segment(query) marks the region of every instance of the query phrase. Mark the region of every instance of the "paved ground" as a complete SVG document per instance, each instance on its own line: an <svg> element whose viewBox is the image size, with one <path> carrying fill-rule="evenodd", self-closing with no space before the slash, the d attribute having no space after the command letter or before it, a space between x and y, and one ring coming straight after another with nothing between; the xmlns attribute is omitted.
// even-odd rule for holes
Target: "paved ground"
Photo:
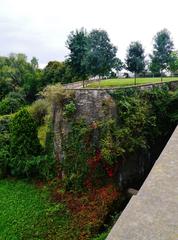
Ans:
<svg viewBox="0 0 178 240"><path fill-rule="evenodd" d="M106 240L178 240L178 127L177 127L164 150L155 164L148 177L136 196L132 197L132 198L113 228Z"/></svg>

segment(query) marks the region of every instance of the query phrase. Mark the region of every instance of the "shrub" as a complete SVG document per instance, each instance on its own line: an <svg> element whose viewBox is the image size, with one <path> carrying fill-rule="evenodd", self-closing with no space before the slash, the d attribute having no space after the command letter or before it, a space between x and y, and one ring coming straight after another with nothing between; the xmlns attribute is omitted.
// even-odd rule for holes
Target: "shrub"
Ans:
<svg viewBox="0 0 178 240"><path fill-rule="evenodd" d="M31 163L31 157L34 156L40 155L41 151L41 149L39 141L37 135L37 127L35 122L27 110L23 109L22 110L15 114L15 115L12 119L10 125L10 131L11 153L11 157L10 166L13 174L18 175L29 175L29 171L31 170L31 165L33 165L33 163Z"/></svg>
<svg viewBox="0 0 178 240"><path fill-rule="evenodd" d="M43 125L45 120L45 116L47 115L48 111L48 105L46 100L42 99L39 99L35 101L31 106L29 110L29 111L36 122L38 126L39 126Z"/></svg>
<svg viewBox="0 0 178 240"><path fill-rule="evenodd" d="M1 115L13 113L20 109L25 103L25 102L22 95L19 93L14 92L10 92L0 103L0 113Z"/></svg>
<svg viewBox="0 0 178 240"><path fill-rule="evenodd" d="M76 106L74 102L72 101L69 102L69 103L65 105L64 110L64 116L69 118L73 116L72 115L76 112Z"/></svg>
<svg viewBox="0 0 178 240"><path fill-rule="evenodd" d="M0 134L0 179L6 175L9 161L10 157L10 145L9 134L4 132L3 134Z"/></svg>

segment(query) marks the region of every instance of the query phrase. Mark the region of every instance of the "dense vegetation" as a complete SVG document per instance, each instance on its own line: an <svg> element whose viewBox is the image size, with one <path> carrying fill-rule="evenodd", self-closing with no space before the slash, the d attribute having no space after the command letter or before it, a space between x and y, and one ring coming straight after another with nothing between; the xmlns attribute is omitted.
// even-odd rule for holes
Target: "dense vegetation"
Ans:
<svg viewBox="0 0 178 240"><path fill-rule="evenodd" d="M131 89L125 90L117 90L113 92L112 96L117 106L117 118L104 121L99 121L88 124L82 119L76 119L76 113L77 107L73 93L56 85L46 87L42 94L46 99L37 100L30 108L24 108L16 113L9 115L0 116L0 127L1 131L0 136L0 160L1 178L11 177L32 179L36 181L41 180L50 180L50 184L52 193L52 199L66 206L71 216L67 215L63 215L64 221L57 209L52 217L58 222L62 221L61 231L64 231L68 239L90 239L100 231L106 218L110 212L113 204L123 197L121 192L118 188L116 179L119 171L119 166L125 162L131 155L138 151L149 152L154 145L159 144L159 138L167 138L174 128L178 119L177 107L178 101L178 96L177 92L170 92L166 86L147 91L140 91ZM64 119L70 123L70 130L63 143L62 150L64 152L62 162L55 159L53 151L53 132L51 119L48 112L50 102L54 102L60 106L61 112ZM107 114L113 102L109 100L103 100L103 110ZM1 187L7 189L7 194L12 188L4 179L1 183ZM45 231L40 230L38 234L45 234L50 225L48 222ZM23 225L15 225L12 235ZM45 235L42 239L49 239L49 235ZM31 228L30 225L27 229L28 235ZM21 192L23 187L25 192L27 187L23 186L20 190ZM69 223L70 231L65 225ZM27 214L23 211L31 211L27 209L20 212ZM46 221L53 221L47 217ZM104 238L105 234L100 235ZM8 221L7 218L2 221ZM52 239L61 239L53 237ZM18 192L15 187L14 191ZM19 205L19 208L24 207Z"/></svg>
<svg viewBox="0 0 178 240"><path fill-rule="evenodd" d="M117 186L117 178L120 167L132 155L137 152L150 152L153 146L160 144L160 139L166 139L170 134L176 125L178 118L177 106L178 102L178 92L170 92L166 84L161 88L155 88L149 91L140 91L131 89L125 90L117 90L112 93L110 100L103 99L103 111L107 114L114 100L117 108L117 117L93 122L89 124L83 119L78 119L76 115L77 109L74 93L61 87L58 83L67 83L87 79L91 77L108 77L115 74L123 68L127 69L136 74L143 74L146 65L143 46L138 42L131 43L127 52L127 57L125 65L116 55L117 49L112 44L107 33L102 30L93 30L89 33L82 29L71 33L68 38L67 45L70 52L65 62L52 61L48 63L44 70L39 69L37 58L32 58L30 63L24 54L12 54L7 57L0 57L0 180L0 213L0 239L90 239L102 231L105 220L112 210L113 204L119 205L118 200L123 198L121 189ZM155 38L154 49L149 66L152 73L162 75L166 69L173 73L177 71L177 53L173 48L173 43L167 30L163 30L157 34ZM65 120L70 126L68 134L64 136L61 148L62 155L54 156L54 127L51 114L51 103L56 104L60 113L61 121ZM51 192L47 193L21 180L39 182L43 187L46 183ZM100 235L95 239L105 239L108 230L108 226L104 228L105 232ZM49 203L49 195L52 199L55 203ZM63 129L59 128L60 134L63 135ZM52 110L55 115L54 104ZM9 227L13 221L13 227Z"/></svg>
<svg viewBox="0 0 178 240"><path fill-rule="evenodd" d="M50 203L49 198L49 193L45 187L38 189L33 185L23 181L5 180L0 180L0 213L0 239L4 239L8 240L15 239L13 240L28 239L73 239L70 236L70 229L68 229L70 224L70 218L64 204L59 203L59 204ZM66 234L68 231L69 238L67 238Z"/></svg>

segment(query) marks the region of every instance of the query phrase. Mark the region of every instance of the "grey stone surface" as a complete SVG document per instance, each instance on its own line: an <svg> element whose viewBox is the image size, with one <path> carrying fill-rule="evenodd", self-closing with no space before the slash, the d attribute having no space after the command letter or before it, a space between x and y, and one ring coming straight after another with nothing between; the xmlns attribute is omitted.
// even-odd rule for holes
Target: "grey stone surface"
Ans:
<svg viewBox="0 0 178 240"><path fill-rule="evenodd" d="M169 141L163 151L159 158L156 162L147 178L136 196L132 197L129 203L107 237L107 240L178 240L178 127L177 127Z"/></svg>

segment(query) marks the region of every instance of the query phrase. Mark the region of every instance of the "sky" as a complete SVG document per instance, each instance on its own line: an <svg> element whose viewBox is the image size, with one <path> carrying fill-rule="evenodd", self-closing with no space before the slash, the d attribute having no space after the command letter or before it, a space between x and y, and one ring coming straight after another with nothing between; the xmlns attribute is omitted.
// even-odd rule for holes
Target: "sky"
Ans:
<svg viewBox="0 0 178 240"><path fill-rule="evenodd" d="M66 58L68 51L65 45L67 38L71 31L84 27L88 32L94 29L103 29L107 31L112 42L118 49L118 57L124 60L127 49L131 41L140 41L145 49L146 54L151 53L152 49L154 35L159 31L166 28L171 32L171 36L174 42L176 48L178 48L178 29L177 18L178 0L89 0L0 0L0 55L6 56L11 53L25 53L30 61L33 56L37 57L40 66L44 67L49 61L54 60L62 61Z"/></svg>

